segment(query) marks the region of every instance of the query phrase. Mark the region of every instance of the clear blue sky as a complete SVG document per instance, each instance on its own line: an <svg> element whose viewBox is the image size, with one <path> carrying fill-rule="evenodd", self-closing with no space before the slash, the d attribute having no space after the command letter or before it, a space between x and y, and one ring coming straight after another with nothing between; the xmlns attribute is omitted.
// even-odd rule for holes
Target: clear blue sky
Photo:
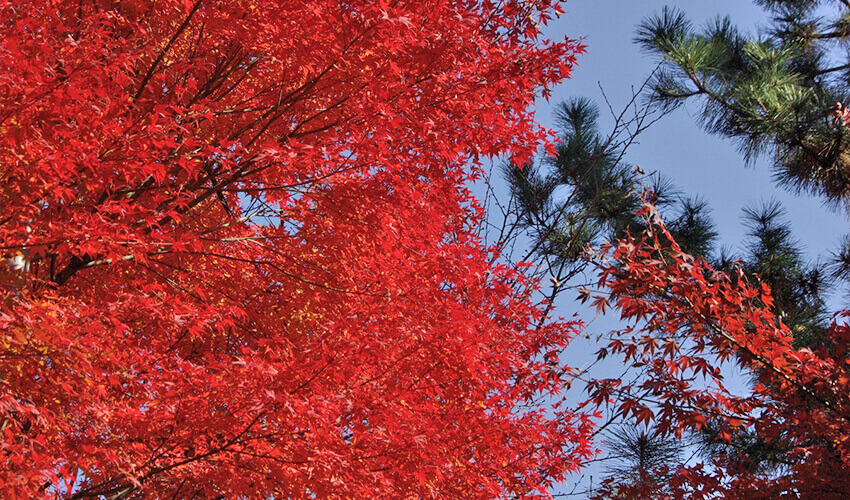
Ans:
<svg viewBox="0 0 850 500"><path fill-rule="evenodd" d="M795 196L772 182L770 159L762 159L753 167L747 167L730 140L702 132L695 118L700 107L694 102L665 118L640 137L639 143L631 148L626 158L629 163L637 164L647 171L658 171L669 177L684 194L701 196L709 202L724 246L740 249L744 231L740 217L744 207L758 204L761 200L778 199L786 208L795 234L812 258L836 249L840 236L847 232L847 216L823 207L821 200L805 194ZM697 26L719 15L728 15L741 28L755 34L758 24L764 25L768 19L763 10L747 0L681 1L646 0L640 1L615 0L568 0L565 5L566 14L551 24L545 32L548 37L559 39L566 35L572 38L583 37L588 51L581 57L571 79L557 88L549 104L542 102L538 105L538 120L551 126L552 104L573 96L589 97L602 104L601 85L616 111L620 111L627 103L633 92L652 71L658 61L641 51L632 41L637 23L667 5L675 6L685 11ZM602 107L601 127L604 132L614 122Z"/></svg>

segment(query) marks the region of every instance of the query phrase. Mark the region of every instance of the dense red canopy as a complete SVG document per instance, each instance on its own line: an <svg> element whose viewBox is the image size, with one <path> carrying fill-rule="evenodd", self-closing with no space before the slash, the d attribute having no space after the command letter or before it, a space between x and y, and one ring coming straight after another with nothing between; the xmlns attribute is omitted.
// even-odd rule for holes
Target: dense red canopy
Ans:
<svg viewBox="0 0 850 500"><path fill-rule="evenodd" d="M473 233L480 214L465 186L469 161L495 154L531 155L544 134L527 111L538 89L567 77L578 44L538 42L538 29L555 7L550 0L462 1L279 0L0 1L0 221L2 309L0 316L0 496L7 498L377 498L467 498L534 494L589 453L585 422L529 403L532 397L555 387L537 355L568 340L570 324L534 328L539 315L520 276L496 265Z"/></svg>

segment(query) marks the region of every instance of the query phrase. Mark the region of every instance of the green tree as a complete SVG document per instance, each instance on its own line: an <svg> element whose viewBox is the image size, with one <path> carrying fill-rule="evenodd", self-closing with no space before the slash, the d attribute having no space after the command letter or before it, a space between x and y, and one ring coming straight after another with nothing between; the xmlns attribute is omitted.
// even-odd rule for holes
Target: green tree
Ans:
<svg viewBox="0 0 850 500"><path fill-rule="evenodd" d="M669 7L641 22L635 41L663 60L650 85L650 101L665 111L696 99L701 105L701 123L707 131L734 139L747 161L765 155L771 156L776 180L787 188L823 196L834 205L850 203L850 130L839 116L850 90L850 63L844 46L850 39L850 1L755 0L771 14L771 23L758 38L747 37L726 18L715 19L697 31L683 12ZM751 238L745 255L722 259L718 266L727 270L731 261L742 261L743 271L769 285L775 297L778 316L793 330L798 345L813 347L821 342L829 318L823 300L832 278L844 279L850 276L850 241L845 239L834 263L808 264L785 221L780 205L771 203L743 214Z"/></svg>
<svg viewBox="0 0 850 500"><path fill-rule="evenodd" d="M742 252L733 253L716 248L717 235L706 202L682 196L659 175L649 175L625 160L625 149L633 138L617 141L599 132L597 107L587 99L574 99L560 105L557 115L562 133L556 154L520 168L505 168L512 191L514 225L530 236L533 256L543 271L553 277L552 297L565 288L565 282L583 271L588 261L581 259L583 249L604 239L617 239L629 232L636 235L645 228L643 220L633 214L640 206L638 194L648 184L650 198L658 207L676 241L691 255L706 257L717 268L751 281L761 280L773 289L777 316L791 328L799 346L815 347L823 341L829 321L823 297L831 284L824 265L808 263L800 242L795 240L780 205L772 202L745 210L742 221L748 229ZM616 485L617 495L628 497L628 490L645 491L646 481L664 483L664 471L673 470L682 463L679 455L668 451L684 445L618 422L619 416L612 415L613 429L605 446L609 463L604 469L606 484ZM781 441L766 441L756 434L743 429L728 442L721 437L722 430L709 425L699 435L687 437L700 445L706 458L717 459L761 472L776 471L788 463L787 450Z"/></svg>
<svg viewBox="0 0 850 500"><path fill-rule="evenodd" d="M636 42L663 61L651 84L650 102L660 109L671 110L691 100L701 104L700 124L709 132L731 138L749 163L764 155L772 159L775 179L789 190L823 196L833 207L850 203L850 130L842 119L850 80L850 67L845 46L850 37L850 1L756 0L772 16L769 26L757 37L747 37L726 18L716 19L696 30L683 12L669 7L644 21L638 28ZM808 263L800 243L795 240L780 204L773 202L745 210L743 220L748 230L744 253L735 256L723 251L714 266L727 271L740 270L745 279L761 281L771 287L777 318L789 326L797 347L817 348L824 345L830 320L824 297L837 281L850 278L850 240L846 239L833 262ZM700 435L705 456L742 466L751 471L776 471L790 463L781 439L768 441L749 431L741 432L728 441L719 439L719 432L710 425Z"/></svg>
<svg viewBox="0 0 850 500"><path fill-rule="evenodd" d="M744 222L748 229L748 238L742 266L747 275L758 279L770 287L779 318L794 332L795 341L798 347L814 347L822 343L830 320L825 303L824 297L831 284L824 265L816 263L809 263L804 256L801 244L794 239L791 229L784 217L784 209L775 201L758 208L745 209Z"/></svg>
<svg viewBox="0 0 850 500"><path fill-rule="evenodd" d="M672 183L656 173L648 173L626 160L626 151L638 133L654 121L644 110L628 118L623 115L615 116L613 130L606 135L600 131L598 106L589 99L575 98L558 105L556 116L560 139L553 154L519 167L504 164L503 171L511 189L511 201L505 204L509 228L501 236L515 239L524 234L528 244L524 260L534 260L540 277L548 277L551 285L547 298L551 303L557 295L572 286L584 286L578 278L590 263L585 254L586 247L622 238L628 233L636 235L647 229L644 218L635 215L642 205L641 196L648 197L656 206L668 224L675 240L693 255L708 256L714 253L717 234L707 203L697 198L684 196L676 190ZM679 441L655 435L654 430L621 424L621 415L613 414L603 427L605 452L603 470L605 484L616 484L617 493L606 498L627 498L631 490L644 490L648 484L657 485L660 493L669 474L681 461Z"/></svg>
<svg viewBox="0 0 850 500"><path fill-rule="evenodd" d="M769 285L773 292L776 316L792 329L798 347L816 347L822 343L829 323L824 297L832 283L824 264L807 262L801 245L794 237L781 206L775 201L745 210L742 218L748 232L742 251L734 253L716 248L717 234L706 203L696 198L684 197L659 175L646 175L642 169L625 161L626 150L635 135L617 139L619 119L608 137L599 132L597 107L587 99L574 99L559 105L557 114L561 137L555 154L519 168L504 168L512 190L513 228L530 236L532 250L527 254L535 259L541 270L552 277L552 298L565 288L568 281L585 269L587 261L582 259L582 251L590 244L641 232L645 227L642 219L633 215L641 204L637 193L649 185L649 197L657 206L676 240L689 254L706 257L717 268L751 281L758 280ZM605 448L611 464L605 468L607 483L618 485L618 496L627 495L630 489L644 490L645 481L664 482L656 471L673 470L681 463L678 456L658 452L656 444L670 444L649 432L634 434L635 428L617 424L618 416L613 414L613 428ZM768 441L745 429L728 441L721 437L722 431L709 425L698 435L687 438L700 443L706 457L767 473L778 470L789 461L782 441ZM653 90L655 103L659 103L657 85ZM628 453L624 451L636 446L640 452Z"/></svg>
<svg viewBox="0 0 850 500"><path fill-rule="evenodd" d="M771 23L762 35L754 38L744 34L727 18L718 18L697 31L684 13L672 7L643 21L635 39L643 48L662 59L662 66L652 82L652 101L668 110L692 99L701 103L701 123L707 131L732 138L746 158L751 161L762 155L772 155L776 179L787 187L825 196L830 202L841 203L850 198L850 131L835 119L836 103L847 102L850 66L844 46L850 38L850 2L819 0L756 0L771 14Z"/></svg>
<svg viewBox="0 0 850 500"><path fill-rule="evenodd" d="M503 167L512 195L508 213L509 235L524 234L532 241L526 257L533 259L560 284L570 279L587 266L581 255L589 245L599 244L602 240L620 238L628 232L636 234L645 229L643 219L634 215L641 205L640 194L645 191L669 221L674 235L688 251L698 255L707 255L711 250L717 234L706 203L698 199L681 196L669 181L654 172L650 174L624 160L626 148L646 124L646 116L637 115L629 120L637 127L630 133L623 134L623 116L618 117L613 132L606 136L600 132L598 107L591 101L581 97L557 105L557 125L561 135L554 154L520 167L509 165Z"/></svg>
<svg viewBox="0 0 850 500"><path fill-rule="evenodd" d="M654 429L638 426L622 425L609 432L606 442L608 454L606 464L603 468L605 475L604 483L618 484L614 489L616 493L612 496L606 495L605 498L629 498L630 491L640 491L644 493L649 489L656 493L650 498L663 498L670 493L666 485L670 477L670 470L683 461L683 445L679 440L658 435Z"/></svg>

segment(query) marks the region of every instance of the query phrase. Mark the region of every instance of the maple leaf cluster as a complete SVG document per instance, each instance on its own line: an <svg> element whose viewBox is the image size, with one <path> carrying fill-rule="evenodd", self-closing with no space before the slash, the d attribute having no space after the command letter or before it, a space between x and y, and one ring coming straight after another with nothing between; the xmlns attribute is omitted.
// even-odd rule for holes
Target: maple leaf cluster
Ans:
<svg viewBox="0 0 850 500"><path fill-rule="evenodd" d="M608 482L598 492L600 498L808 498L843 499L850 490L850 360L850 311L837 314L823 345L814 350L794 347L792 332L774 312L773 301L768 286L749 283L742 272L732 276L713 270L703 258L695 258L682 251L650 205L641 211L647 216L649 229L641 238L629 238L603 248L608 260L603 264L599 286L608 294L595 296L597 308L612 307L635 326L612 332L609 343L597 352L598 357L619 356L626 365L642 368L644 377L634 384L617 379L600 379L590 382L591 403L615 406L618 414L639 424L652 425L657 436L682 436L687 433L700 433L711 427L721 442L730 443L744 432L782 452L782 466L775 470L762 471L745 456L735 457L722 453L711 454L705 464L682 464L677 470L644 471L668 478L669 486L661 496L653 480L628 483ZM726 387L722 365L733 361L743 373L751 374L753 387L742 395Z"/></svg>
<svg viewBox="0 0 850 500"><path fill-rule="evenodd" d="M529 157L545 134L527 110L539 89L567 77L580 44L538 41L539 28L558 7L550 0L472 1L262 0L21 0L0 2L0 296L0 496L7 498L465 498L538 495L591 454L587 416L535 406L535 398L561 385L538 355L563 345L576 328L567 322L536 328L541 313L529 298L533 284L495 262L473 233L481 212L464 185L479 157L500 154Z"/></svg>

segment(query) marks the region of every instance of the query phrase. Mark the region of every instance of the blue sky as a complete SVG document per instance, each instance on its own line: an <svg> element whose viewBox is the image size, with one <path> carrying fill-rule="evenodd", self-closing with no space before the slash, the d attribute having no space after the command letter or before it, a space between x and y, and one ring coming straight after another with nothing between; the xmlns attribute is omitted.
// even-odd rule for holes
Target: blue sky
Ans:
<svg viewBox="0 0 850 500"><path fill-rule="evenodd" d="M762 159L748 168L730 140L702 132L695 118L701 108L694 102L663 119L640 137L639 143L631 148L626 157L629 163L640 165L646 171L658 171L671 179L685 195L700 195L709 202L723 244L739 251L745 230L741 224L742 208L776 198L785 206L795 234L812 259L836 249L840 237L847 229L846 216L823 206L821 200L805 194L795 195L772 182L769 158ZM636 25L644 18L660 10L666 5L675 6L686 12L697 26L719 15L728 15L739 27L754 34L759 24L769 21L763 10L749 1L717 0L711 2L691 0L670 1L654 0L633 1L619 0L568 0L565 5L566 14L546 28L546 35L554 39L583 37L588 51L581 57L571 79L556 88L549 104L541 101L538 106L538 119L551 127L553 104L573 96L588 97L603 104L600 84L617 112L628 103L634 88L638 88L659 62L640 50L632 41ZM601 126L603 132L613 124L610 114L605 113L603 108Z"/></svg>

